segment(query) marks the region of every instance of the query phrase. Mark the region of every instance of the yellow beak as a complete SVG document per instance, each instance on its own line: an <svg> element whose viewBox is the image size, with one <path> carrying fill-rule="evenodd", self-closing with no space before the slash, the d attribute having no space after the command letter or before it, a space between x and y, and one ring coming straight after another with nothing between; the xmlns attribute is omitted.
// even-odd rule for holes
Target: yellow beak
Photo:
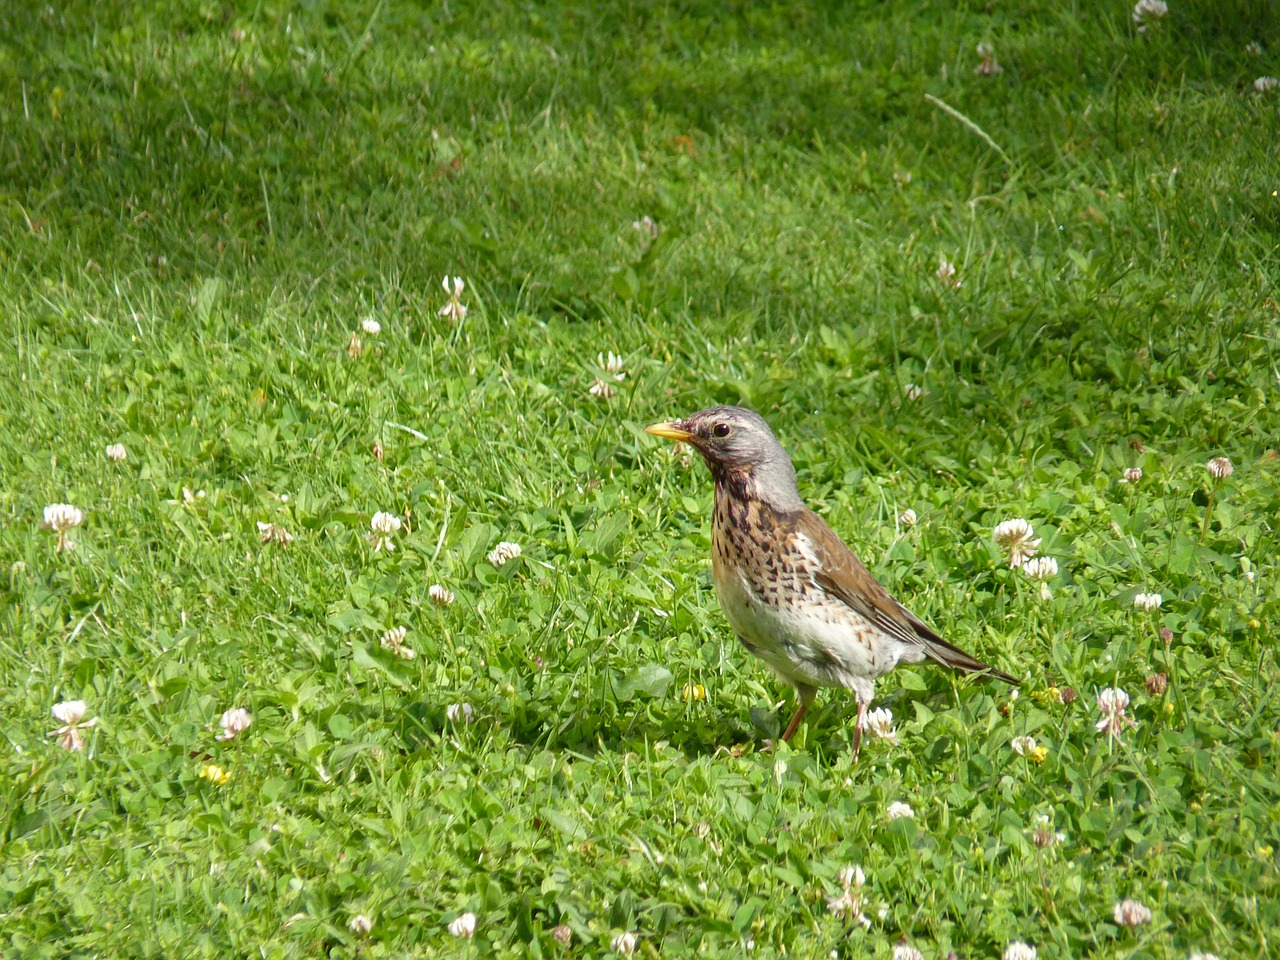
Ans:
<svg viewBox="0 0 1280 960"><path fill-rule="evenodd" d="M663 422L646 427L645 432L652 435L678 441L690 441L695 435L669 422Z"/></svg>

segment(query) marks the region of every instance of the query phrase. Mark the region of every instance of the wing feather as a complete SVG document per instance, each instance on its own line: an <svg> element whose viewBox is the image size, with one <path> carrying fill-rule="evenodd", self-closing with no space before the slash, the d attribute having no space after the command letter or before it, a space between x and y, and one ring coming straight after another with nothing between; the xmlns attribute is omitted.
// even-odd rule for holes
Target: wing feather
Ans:
<svg viewBox="0 0 1280 960"><path fill-rule="evenodd" d="M887 634L906 644L922 647L925 654L940 663L962 671L987 673L1017 685L1019 680L973 657L943 638L889 594L853 552L818 514L806 510L797 528L812 543L820 569L814 579L820 586Z"/></svg>

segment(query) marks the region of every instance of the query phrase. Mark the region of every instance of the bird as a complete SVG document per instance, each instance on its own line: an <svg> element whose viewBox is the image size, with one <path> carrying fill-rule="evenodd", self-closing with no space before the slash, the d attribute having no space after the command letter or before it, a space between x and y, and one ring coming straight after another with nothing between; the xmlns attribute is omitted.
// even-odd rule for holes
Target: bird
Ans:
<svg viewBox="0 0 1280 960"><path fill-rule="evenodd" d="M689 444L703 458L715 482L712 522L712 570L717 595L728 622L743 645L796 689L798 706L781 739L790 742L821 687L852 689L859 708L852 746L857 756L876 679L899 666L931 660L964 673L986 674L1017 686L1018 679L976 658L946 640L894 598L823 519L802 501L793 464L763 416L738 406L712 406L678 421L657 423L645 428L647 434Z"/></svg>

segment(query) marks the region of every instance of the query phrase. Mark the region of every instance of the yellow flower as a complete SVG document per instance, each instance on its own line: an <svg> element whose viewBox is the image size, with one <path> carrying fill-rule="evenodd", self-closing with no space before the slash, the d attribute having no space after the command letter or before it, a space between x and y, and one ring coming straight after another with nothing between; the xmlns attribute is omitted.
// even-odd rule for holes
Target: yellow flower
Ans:
<svg viewBox="0 0 1280 960"><path fill-rule="evenodd" d="M1051 686L1041 690L1032 691L1031 695L1034 701L1042 705L1059 702L1060 696L1060 690L1055 686Z"/></svg>
<svg viewBox="0 0 1280 960"><path fill-rule="evenodd" d="M686 701L705 701L707 697L706 688L701 684L686 684L683 689L683 696Z"/></svg>
<svg viewBox="0 0 1280 960"><path fill-rule="evenodd" d="M1038 744L1030 751L1029 756L1032 761L1038 764L1043 762L1047 756L1048 752L1047 748L1043 744Z"/></svg>
<svg viewBox="0 0 1280 960"><path fill-rule="evenodd" d="M226 784L230 778L230 773L226 770L215 764L206 764L199 770L199 778L207 780L215 786L221 786Z"/></svg>

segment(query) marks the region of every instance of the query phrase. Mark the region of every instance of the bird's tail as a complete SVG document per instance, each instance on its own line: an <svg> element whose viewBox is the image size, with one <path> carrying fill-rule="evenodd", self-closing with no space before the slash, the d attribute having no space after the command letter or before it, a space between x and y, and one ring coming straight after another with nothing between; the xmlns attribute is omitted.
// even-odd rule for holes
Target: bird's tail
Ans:
<svg viewBox="0 0 1280 960"><path fill-rule="evenodd" d="M986 674L1014 685L1020 685L1020 681L1014 677L977 659L945 640L936 636L923 638L924 650L928 657L941 664L963 672Z"/></svg>
<svg viewBox="0 0 1280 960"><path fill-rule="evenodd" d="M1014 685L1020 685L1020 680L977 659L946 640L916 616L899 604L899 609L914 629L916 636L928 657L941 664L963 672L980 673L992 676Z"/></svg>

